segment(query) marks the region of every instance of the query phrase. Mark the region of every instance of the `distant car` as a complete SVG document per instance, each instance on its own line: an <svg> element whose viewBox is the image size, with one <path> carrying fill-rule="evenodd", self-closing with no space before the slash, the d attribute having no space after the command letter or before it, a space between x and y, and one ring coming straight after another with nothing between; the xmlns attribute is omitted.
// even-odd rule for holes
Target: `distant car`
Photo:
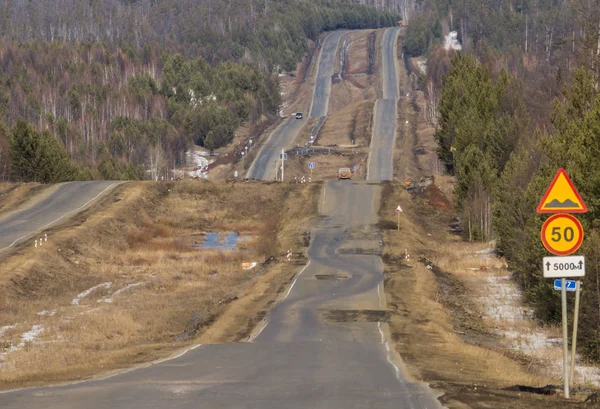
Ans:
<svg viewBox="0 0 600 409"><path fill-rule="evenodd" d="M302 112L297 112L296 115L296 119L302 119L303 117L303 116Z"/></svg>
<svg viewBox="0 0 600 409"><path fill-rule="evenodd" d="M352 177L352 172L350 168L340 168L338 171L337 176L338 180L343 179L351 179Z"/></svg>

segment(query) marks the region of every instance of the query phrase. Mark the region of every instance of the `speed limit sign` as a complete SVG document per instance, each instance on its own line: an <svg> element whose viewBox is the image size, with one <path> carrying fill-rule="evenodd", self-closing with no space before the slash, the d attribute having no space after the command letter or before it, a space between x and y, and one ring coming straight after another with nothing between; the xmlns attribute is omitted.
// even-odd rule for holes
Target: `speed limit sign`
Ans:
<svg viewBox="0 0 600 409"><path fill-rule="evenodd" d="M569 214L555 214L546 220L541 231L541 239L544 246L549 252L559 256L567 256L572 254L579 249L583 241L584 235L583 227L577 218Z"/></svg>

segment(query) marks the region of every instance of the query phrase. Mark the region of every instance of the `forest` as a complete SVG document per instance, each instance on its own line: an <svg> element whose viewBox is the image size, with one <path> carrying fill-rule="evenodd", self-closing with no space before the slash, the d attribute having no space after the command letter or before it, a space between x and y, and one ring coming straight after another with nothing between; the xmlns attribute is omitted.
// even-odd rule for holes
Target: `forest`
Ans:
<svg viewBox="0 0 600 409"><path fill-rule="evenodd" d="M266 0L114 0L100 1L52 0L41 2L9 0L0 3L0 123L0 179L53 182L71 179L143 179L160 168L172 168L182 162L186 150L194 143L212 150L227 145L240 125L274 118L280 103L278 74L295 68L307 50L309 40L316 41L321 32L342 28L374 28L394 25L398 17L395 12L343 0L272 1ZM44 179L10 165L15 156L38 158L45 156L35 151L47 133L60 142L57 147L76 171L46 173ZM11 141L23 135L40 142L33 144ZM20 152L11 151L26 146L27 150ZM28 125L25 133L20 119Z"/></svg>
<svg viewBox="0 0 600 409"><path fill-rule="evenodd" d="M436 128L439 156L456 180L454 198L469 240L494 240L497 253L505 259L541 323L557 323L561 320L559 292L554 291L551 280L543 278L541 259L548 254L540 240L540 228L547 217L536 213L536 207L557 169L564 167L589 207L589 212L578 216L586 231L586 238L579 253L586 256L586 275L583 281L579 349L586 359L600 363L600 201L600 167L597 160L600 146L600 7L595 1L527 0L441 1L420 2L421 13L410 21L407 33L411 54L428 56L426 77L421 81L428 101L425 116ZM442 38L450 29L457 31L463 47L463 52L444 50ZM435 22L425 26L424 21Z"/></svg>

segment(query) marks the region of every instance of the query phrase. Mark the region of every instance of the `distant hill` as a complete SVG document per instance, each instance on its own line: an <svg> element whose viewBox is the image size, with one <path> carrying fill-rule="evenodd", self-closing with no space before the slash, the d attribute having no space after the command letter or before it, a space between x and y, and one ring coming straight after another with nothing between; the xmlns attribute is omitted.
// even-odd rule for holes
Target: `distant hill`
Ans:
<svg viewBox="0 0 600 409"><path fill-rule="evenodd" d="M178 163L190 143L204 145L208 138L211 146L217 148L230 142L240 123L275 114L280 102L277 74L280 70L292 70L305 53L309 39L315 40L321 32L341 28L373 28L395 25L396 13L341 0L262 0L258 1L222 0L112 0L83 2L74 0L49 0L42 2L5 1L0 4L0 118L10 130L19 118L23 118L38 130L47 131L57 138L77 164L88 168L83 177L106 178L128 178L145 173L131 170L130 166L156 166L156 158L165 166ZM7 130L0 126L0 169L6 169Z"/></svg>

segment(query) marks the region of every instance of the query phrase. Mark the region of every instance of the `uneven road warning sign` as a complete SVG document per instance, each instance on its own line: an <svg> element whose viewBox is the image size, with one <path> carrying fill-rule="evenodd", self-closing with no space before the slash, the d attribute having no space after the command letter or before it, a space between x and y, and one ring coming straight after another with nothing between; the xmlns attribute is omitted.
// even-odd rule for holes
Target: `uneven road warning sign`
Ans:
<svg viewBox="0 0 600 409"><path fill-rule="evenodd" d="M588 211L587 207L564 169L560 168L548 188L537 208L537 213L584 213Z"/></svg>
<svg viewBox="0 0 600 409"><path fill-rule="evenodd" d="M541 231L541 239L544 246L550 253L560 256L567 256L574 253L582 244L584 236L583 228L578 219L571 215L567 214L557 214L550 217L543 225Z"/></svg>

